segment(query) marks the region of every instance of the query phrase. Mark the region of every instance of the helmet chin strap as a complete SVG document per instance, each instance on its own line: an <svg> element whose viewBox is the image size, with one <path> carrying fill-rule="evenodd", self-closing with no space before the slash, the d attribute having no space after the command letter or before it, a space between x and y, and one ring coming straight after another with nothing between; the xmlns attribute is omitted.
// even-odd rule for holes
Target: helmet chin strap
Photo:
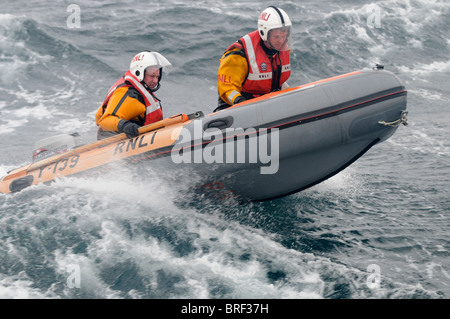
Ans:
<svg viewBox="0 0 450 319"><path fill-rule="evenodd" d="M267 41L267 43L270 49L271 50L275 53L279 51L277 50L271 45L269 41Z"/></svg>
<svg viewBox="0 0 450 319"><path fill-rule="evenodd" d="M150 89L151 92L156 92L161 86L159 82L158 83L154 89Z"/></svg>
<svg viewBox="0 0 450 319"><path fill-rule="evenodd" d="M269 41L265 41L261 40L262 41L264 45L263 46L264 51L268 54L271 54L272 55L279 52L279 51L273 48Z"/></svg>
<svg viewBox="0 0 450 319"><path fill-rule="evenodd" d="M145 82L146 81L142 81L140 82L144 87L144 88L150 92L156 92L160 87L161 86L159 82L158 83L154 89L150 88Z"/></svg>

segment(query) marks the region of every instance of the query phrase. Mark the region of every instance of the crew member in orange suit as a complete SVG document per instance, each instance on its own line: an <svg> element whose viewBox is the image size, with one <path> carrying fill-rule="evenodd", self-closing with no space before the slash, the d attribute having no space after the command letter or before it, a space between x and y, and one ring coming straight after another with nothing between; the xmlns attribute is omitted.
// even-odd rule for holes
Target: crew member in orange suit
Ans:
<svg viewBox="0 0 450 319"><path fill-rule="evenodd" d="M160 101L153 93L159 89L162 75L162 71L171 67L171 63L163 56L157 52L145 51L136 55L131 61L129 70L112 87L109 91L104 101L96 114L96 123L99 127L97 136L98 140L111 136L115 134L124 133L130 138L139 135L138 128L163 119L163 115Z"/></svg>
<svg viewBox="0 0 450 319"><path fill-rule="evenodd" d="M258 21L258 29L244 36L227 48L220 60L218 72L218 85L219 101L218 106L214 111L222 110L246 100L251 99L272 92L284 89L289 87L286 82L290 76L290 55L292 34L291 30L292 26L291 20L284 10L272 6L265 9L260 15Z"/></svg>

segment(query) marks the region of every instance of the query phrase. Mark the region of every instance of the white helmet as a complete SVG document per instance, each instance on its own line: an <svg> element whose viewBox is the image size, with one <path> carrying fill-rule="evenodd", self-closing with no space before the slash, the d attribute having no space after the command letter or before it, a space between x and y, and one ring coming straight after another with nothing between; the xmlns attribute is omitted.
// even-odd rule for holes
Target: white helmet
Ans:
<svg viewBox="0 0 450 319"><path fill-rule="evenodd" d="M268 41L270 31L276 29L287 30L288 34L286 39L286 43L281 51L290 49L291 37L291 33L292 23L289 17L285 11L281 9L274 6L271 6L262 11L258 19L258 28L259 34L262 40L266 42Z"/></svg>
<svg viewBox="0 0 450 319"><path fill-rule="evenodd" d="M164 56L157 52L143 51L135 56L132 60L130 64L130 72L135 76L142 82L144 78L145 70L150 67L164 69L162 70L167 71L172 65Z"/></svg>

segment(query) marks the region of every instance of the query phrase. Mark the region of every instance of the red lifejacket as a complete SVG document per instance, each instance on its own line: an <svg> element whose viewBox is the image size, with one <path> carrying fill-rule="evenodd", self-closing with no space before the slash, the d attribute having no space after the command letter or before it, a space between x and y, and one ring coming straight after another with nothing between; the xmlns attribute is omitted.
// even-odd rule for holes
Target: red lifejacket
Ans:
<svg viewBox="0 0 450 319"><path fill-rule="evenodd" d="M136 89L142 96L144 100L146 108L146 115L144 125L145 125L159 121L163 119L163 115L160 103L158 99L142 85L138 79L129 71L127 71L122 78L121 78L110 88L102 105L103 105L104 109L115 90L119 87L130 85Z"/></svg>
<svg viewBox="0 0 450 319"><path fill-rule="evenodd" d="M279 87L281 87L291 75L289 51L280 51L272 58L272 63L261 45L261 39L257 30L246 35L240 39L240 41L230 46L229 48L236 47L244 48L248 62L249 72L246 80L243 85L242 90L244 92L255 94L255 96L270 93L272 90L272 86L273 68L281 65L281 73Z"/></svg>

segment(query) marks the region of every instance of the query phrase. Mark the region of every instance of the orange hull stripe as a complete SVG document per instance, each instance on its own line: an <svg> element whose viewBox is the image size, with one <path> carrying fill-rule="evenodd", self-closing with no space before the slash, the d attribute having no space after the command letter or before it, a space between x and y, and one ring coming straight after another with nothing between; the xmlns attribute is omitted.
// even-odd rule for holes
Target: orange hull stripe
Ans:
<svg viewBox="0 0 450 319"><path fill-rule="evenodd" d="M352 72L337 76L329 78L323 79L295 87L286 89L281 91L272 92L250 100L247 100L238 104L229 107L228 109L238 106L241 106L255 102L263 100L282 94L297 90L309 86L318 84L332 81L338 79L355 75L362 73L359 71L355 71L353 72ZM209 116L213 114L216 114L212 112Z"/></svg>

